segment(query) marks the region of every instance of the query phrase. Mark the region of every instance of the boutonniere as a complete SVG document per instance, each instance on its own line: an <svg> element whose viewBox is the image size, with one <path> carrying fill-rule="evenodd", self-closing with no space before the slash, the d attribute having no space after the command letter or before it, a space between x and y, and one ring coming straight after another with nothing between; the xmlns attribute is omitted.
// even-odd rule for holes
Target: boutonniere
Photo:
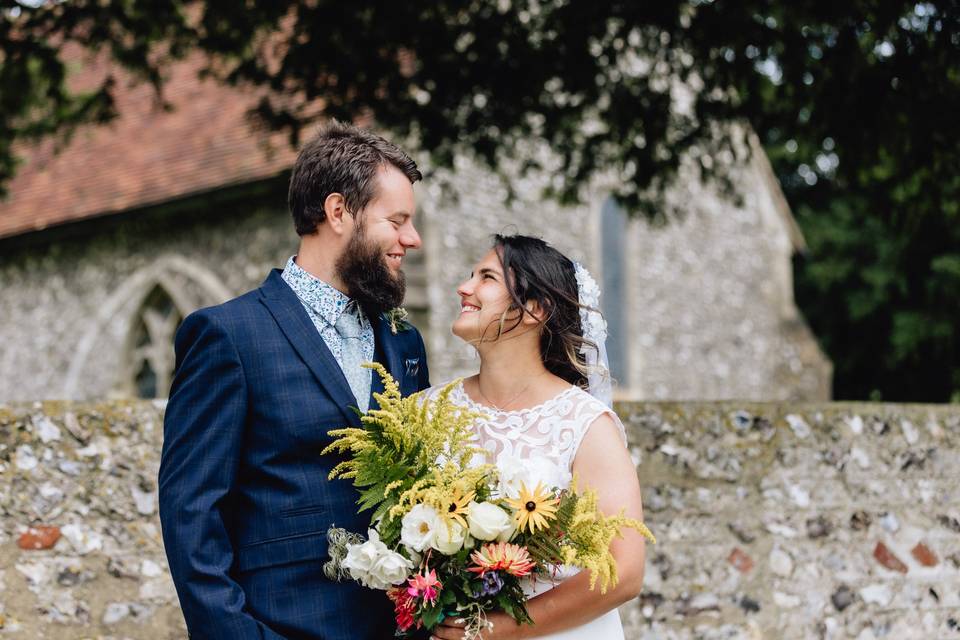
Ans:
<svg viewBox="0 0 960 640"><path fill-rule="evenodd" d="M383 313L384 318L389 322L391 333L395 335L400 331L405 331L412 328L412 325L408 322L409 314L403 307L396 307Z"/></svg>

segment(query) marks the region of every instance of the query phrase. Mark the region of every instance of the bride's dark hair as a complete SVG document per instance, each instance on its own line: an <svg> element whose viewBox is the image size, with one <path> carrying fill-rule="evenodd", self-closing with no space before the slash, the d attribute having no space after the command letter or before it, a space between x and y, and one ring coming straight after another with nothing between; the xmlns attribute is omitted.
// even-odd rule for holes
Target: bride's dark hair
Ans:
<svg viewBox="0 0 960 640"><path fill-rule="evenodd" d="M510 329L504 329L504 319L500 323L499 334L518 326L524 314L533 315L526 307L527 302L536 301L544 313L540 323L540 350L546 368L555 375L575 385L587 388L587 369L582 347L597 349L596 345L584 338L581 324L579 294L574 263L568 258L544 241L530 236L496 234L493 245L502 265L506 287L512 302L503 318L511 311L520 311Z"/></svg>

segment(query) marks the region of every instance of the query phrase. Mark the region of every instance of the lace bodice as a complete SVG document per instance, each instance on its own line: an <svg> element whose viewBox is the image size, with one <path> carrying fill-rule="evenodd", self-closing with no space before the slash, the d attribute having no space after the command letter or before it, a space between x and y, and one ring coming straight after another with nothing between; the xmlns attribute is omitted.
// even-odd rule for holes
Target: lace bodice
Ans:
<svg viewBox="0 0 960 640"><path fill-rule="evenodd" d="M466 394L461 381L451 392L450 399L454 404L483 413L484 417L477 421L475 433L479 444L487 453L487 462L494 463L505 458L528 460L545 457L569 473L580 445L590 426L602 415L608 414L614 421L626 446L625 430L622 423L611 409L579 387L572 385L544 403L530 408L512 411L501 411L475 402ZM443 386L430 387L426 392L427 398L434 399Z"/></svg>

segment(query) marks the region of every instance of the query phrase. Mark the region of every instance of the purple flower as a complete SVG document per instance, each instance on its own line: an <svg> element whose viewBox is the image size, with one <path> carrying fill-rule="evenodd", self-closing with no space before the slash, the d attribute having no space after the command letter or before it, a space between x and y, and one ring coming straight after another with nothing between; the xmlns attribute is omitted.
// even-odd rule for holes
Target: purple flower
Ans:
<svg viewBox="0 0 960 640"><path fill-rule="evenodd" d="M480 595L489 596L496 595L503 588L503 581L497 571L490 571L485 573L481 577L481 584Z"/></svg>

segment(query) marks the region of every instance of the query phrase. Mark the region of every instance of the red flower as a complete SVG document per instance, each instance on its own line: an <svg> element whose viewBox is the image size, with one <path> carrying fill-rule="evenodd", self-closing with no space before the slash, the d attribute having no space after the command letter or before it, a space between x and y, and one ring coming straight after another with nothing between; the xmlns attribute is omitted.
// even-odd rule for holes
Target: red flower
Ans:
<svg viewBox="0 0 960 640"><path fill-rule="evenodd" d="M395 618L398 629L402 632L406 631L415 624L418 629L422 626L421 621L415 620L414 615L415 605L414 601L405 588L401 587L394 587L387 592L388 596L395 605Z"/></svg>

